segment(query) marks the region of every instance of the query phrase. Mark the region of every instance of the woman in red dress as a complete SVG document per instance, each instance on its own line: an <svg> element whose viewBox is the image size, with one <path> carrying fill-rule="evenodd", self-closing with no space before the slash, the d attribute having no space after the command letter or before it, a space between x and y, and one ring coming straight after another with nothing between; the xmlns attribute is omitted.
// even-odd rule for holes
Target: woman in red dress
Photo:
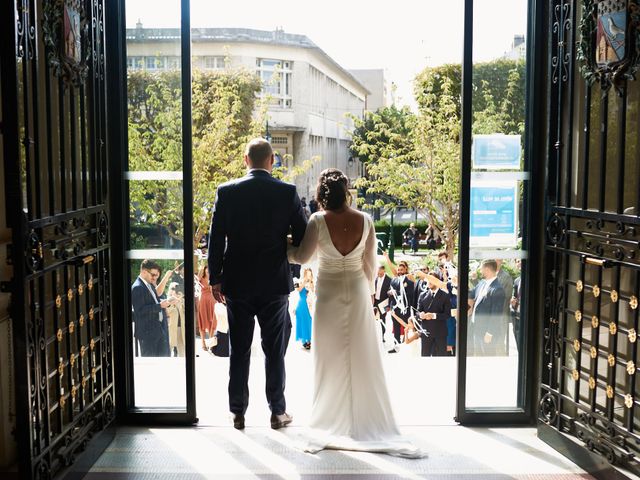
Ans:
<svg viewBox="0 0 640 480"><path fill-rule="evenodd" d="M208 332L209 338L213 338L217 325L215 313L215 300L212 293L212 288L209 282L209 275L208 268L205 264L200 270L198 274L198 280L200 284L201 292L200 298L198 304L198 326L203 350L207 350L205 339L205 332Z"/></svg>

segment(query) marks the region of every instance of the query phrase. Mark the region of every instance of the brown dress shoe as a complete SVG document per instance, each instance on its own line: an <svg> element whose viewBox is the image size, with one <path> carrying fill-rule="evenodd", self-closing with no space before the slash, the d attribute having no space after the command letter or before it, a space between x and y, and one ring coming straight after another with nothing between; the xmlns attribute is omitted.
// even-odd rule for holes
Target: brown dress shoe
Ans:
<svg viewBox="0 0 640 480"><path fill-rule="evenodd" d="M272 429L279 429L288 426L292 421L293 417L285 412L285 413L278 415L272 414L270 421Z"/></svg>
<svg viewBox="0 0 640 480"><path fill-rule="evenodd" d="M245 428L245 418L243 414L232 414L233 421L233 425L235 429L241 430Z"/></svg>

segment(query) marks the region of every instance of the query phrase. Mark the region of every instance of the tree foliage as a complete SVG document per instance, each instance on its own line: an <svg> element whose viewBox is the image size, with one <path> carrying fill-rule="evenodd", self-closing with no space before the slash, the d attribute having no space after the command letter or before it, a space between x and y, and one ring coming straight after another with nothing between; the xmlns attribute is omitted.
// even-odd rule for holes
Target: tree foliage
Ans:
<svg viewBox="0 0 640 480"><path fill-rule="evenodd" d="M258 115L253 115L256 108L256 94L261 90L261 83L255 74L242 70L230 70L207 72L195 70L192 83L192 130L194 238L196 245L207 231L217 186L227 180L243 175L243 150L247 140L260 134L264 109L258 108ZM129 119L129 171L182 171L182 119L180 73L176 71L153 73L134 71L128 77ZM170 237L180 240L184 237L182 181L130 181L131 216L147 222L163 225Z"/></svg>
<svg viewBox="0 0 640 480"><path fill-rule="evenodd" d="M357 183L375 198L376 205L402 206L425 209L429 220L441 235L450 253L455 249L459 227L460 176L461 88L461 65L449 64L426 68L415 77L414 90L419 112L414 114L406 108L386 107L366 115L362 120L354 119L356 128L353 134L353 151L366 165L366 175ZM474 134L489 133L524 134L525 73L524 62L502 59L473 65L473 130Z"/></svg>

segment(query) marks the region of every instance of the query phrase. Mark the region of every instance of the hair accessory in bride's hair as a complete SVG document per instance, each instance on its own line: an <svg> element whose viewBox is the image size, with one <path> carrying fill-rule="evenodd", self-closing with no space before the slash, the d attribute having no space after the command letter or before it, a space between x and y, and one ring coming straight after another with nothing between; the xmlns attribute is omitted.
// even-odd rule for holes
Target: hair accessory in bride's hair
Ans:
<svg viewBox="0 0 640 480"><path fill-rule="evenodd" d="M319 176L316 192L316 200L324 210L331 210L341 208L345 203L347 198L349 181L342 171L334 168L324 169Z"/></svg>

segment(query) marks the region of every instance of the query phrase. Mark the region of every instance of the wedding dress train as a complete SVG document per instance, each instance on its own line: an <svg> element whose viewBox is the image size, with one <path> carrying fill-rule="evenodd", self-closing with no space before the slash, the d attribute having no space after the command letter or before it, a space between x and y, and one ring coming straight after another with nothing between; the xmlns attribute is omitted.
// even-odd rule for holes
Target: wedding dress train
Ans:
<svg viewBox="0 0 640 480"><path fill-rule="evenodd" d="M412 458L427 456L400 435L391 407L378 338L371 298L377 264L375 230L371 219L366 213L362 237L356 248L344 256L334 247L322 212L311 215L303 241L299 247L290 247L288 253L291 261L302 264L317 254L318 267L316 287L316 305L312 335L312 352L315 368L313 401L310 429L304 440L304 451L317 452L325 448L377 452Z"/></svg>

